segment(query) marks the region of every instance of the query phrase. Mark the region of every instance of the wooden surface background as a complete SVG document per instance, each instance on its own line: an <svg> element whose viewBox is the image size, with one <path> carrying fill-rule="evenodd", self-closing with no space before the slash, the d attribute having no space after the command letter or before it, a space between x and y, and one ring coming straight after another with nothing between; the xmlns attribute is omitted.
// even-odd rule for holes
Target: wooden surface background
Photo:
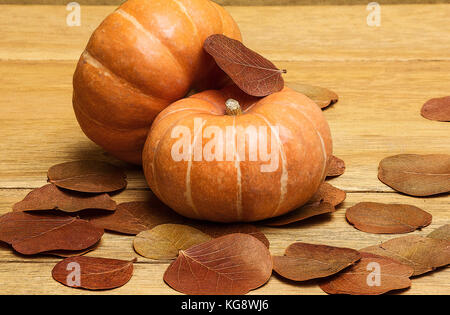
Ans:
<svg viewBox="0 0 450 315"><path fill-rule="evenodd" d="M212 0L222 5L231 6L260 6L303 5L353 5L357 4L362 5L366 5L372 1L366 0ZM0 0L0 4L51 4L64 5L73 1L71 0ZM450 0L376 0L380 4L419 4L442 3L450 3ZM81 4L94 5L117 5L124 2L125 0L72 0Z"/></svg>
<svg viewBox="0 0 450 315"><path fill-rule="evenodd" d="M288 245L297 241L343 246L359 249L395 237L391 235L376 235L357 231L345 221L345 209L361 201L407 203L421 207L433 215L433 224L413 234L426 235L435 228L450 222L449 194L427 198L415 198L396 193L377 179L377 165L382 158L398 153L450 153L450 123L425 120L420 115L420 108L427 99L450 94L450 5L383 5L381 27L368 27L366 5L350 6L256 7L251 9L233 6L227 8L239 24L247 44L288 71L286 82L304 82L333 89L340 95L340 101L325 111L334 139L334 153L346 161L347 171L343 176L330 180L332 184L348 192L347 200L334 215L318 217L285 228L263 228L271 242L271 253L280 255ZM78 126L71 107L72 77L76 62L92 32L105 16L114 10L114 6L89 6L82 9L82 26L67 27L65 6L30 6L0 5L0 134L0 215L10 211L12 204L20 200L32 189L46 184L46 169L57 163L79 159L100 159L124 166L129 179L129 189L113 198L119 202L146 199L148 190L140 169L115 160L86 138ZM27 257L16 254L5 244L0 249L0 294L87 294L92 292L67 288L51 279L51 270L60 259L46 256ZM163 281L162 276L169 263L139 258L133 278L128 284L111 292L119 294L175 294ZM450 268L447 267L414 279L411 289L396 293L409 294L450 294ZM137 255L132 248L132 237L106 233L99 248L88 255L128 260ZM252 293L261 294L324 294L315 283L297 284L274 275L268 284ZM95 292L106 295L112 291Z"/></svg>

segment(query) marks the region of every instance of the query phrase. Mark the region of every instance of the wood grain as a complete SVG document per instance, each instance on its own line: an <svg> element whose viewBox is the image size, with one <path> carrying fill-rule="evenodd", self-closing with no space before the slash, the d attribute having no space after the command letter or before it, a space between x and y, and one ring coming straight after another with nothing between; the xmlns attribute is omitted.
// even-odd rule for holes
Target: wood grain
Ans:
<svg viewBox="0 0 450 315"><path fill-rule="evenodd" d="M345 160L347 167L345 174L330 181L336 186L348 192L348 198L336 213L282 228L262 228L271 242L271 252L279 256L291 242L299 241L349 247L357 249L382 242L395 236L368 234L355 229L345 221L345 209L359 202L410 203L433 214L433 224L412 234L425 235L437 227L449 223L449 194L428 198L415 198L396 193L377 179L377 165L386 156L401 153L450 153L449 123L425 120L420 114L421 105L430 98L449 95L448 84L450 80L450 43L448 39L450 5L399 5L383 7L382 28L370 28L365 23L365 6L281 7L228 8L243 29L243 35L250 46L273 60L277 66L287 69L286 82L301 82L330 88L339 94L341 101L324 111L332 131L335 155ZM6 213L32 189L45 185L47 168L57 163L79 159L96 159L105 160L124 167L129 178L129 189L113 197L117 202L146 200L149 192L140 169L116 160L87 139L78 127L71 106L71 81L77 59L94 28L114 6L83 6L83 25L77 29L65 26L66 13L64 6L5 6L0 11L0 27L2 31L0 57L0 199L0 214ZM28 257L15 254L8 245L1 245L0 250L0 294L89 294L93 292L70 289L51 280L51 270L59 258L46 256ZM162 275L169 262L157 262L139 257L132 280L125 286L112 292L119 294L176 294L162 281ZM107 232L98 249L87 255L128 260L138 255L132 249L132 237ZM423 277L415 278L411 289L399 293L410 294L450 294L450 268L446 267ZM296 285L274 275L268 284L252 293L259 294L323 294L315 283ZM329 16L334 16L331 28Z"/></svg>
<svg viewBox="0 0 450 315"><path fill-rule="evenodd" d="M356 4L365 5L369 2L366 0L211 0L219 4L229 6L263 6L298 5L354 5ZM61 5L65 5L70 2L66 0L0 0L0 4L42 4ZM436 3L448 3L448 0L378 0L377 2L381 4L408 4L415 3L413 4ZM82 5L118 5L125 0L78 0L77 2Z"/></svg>
<svg viewBox="0 0 450 315"><path fill-rule="evenodd" d="M245 42L248 46L271 60L299 61L320 60L344 61L348 60L375 61L396 60L403 61L426 60L450 60L450 42L447 38L450 27L450 3L436 5L383 5L381 27L371 27L367 25L366 18L368 13L364 6L326 6L286 7L227 7L241 28ZM67 12L64 6L16 6L4 5L1 14L6 17L0 21L2 32L0 39L0 60L75 60L79 58L92 32L106 16L114 10L116 6L87 6L82 9L80 27L70 27L66 25Z"/></svg>

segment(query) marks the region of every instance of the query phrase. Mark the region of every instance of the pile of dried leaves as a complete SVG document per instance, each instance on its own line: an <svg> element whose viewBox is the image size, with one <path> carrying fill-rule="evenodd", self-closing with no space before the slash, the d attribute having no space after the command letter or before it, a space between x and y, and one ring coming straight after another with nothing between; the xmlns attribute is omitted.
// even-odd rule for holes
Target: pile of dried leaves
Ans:
<svg viewBox="0 0 450 315"><path fill-rule="evenodd" d="M117 288L127 283L132 277L135 259L125 260L82 256L96 249L105 230L134 236L133 245L137 254L155 260L173 260L163 275L164 281L177 291L188 294L244 294L265 284L270 278L273 271L280 276L300 283L313 280L326 292L332 294L380 294L393 290L406 288L411 285L410 277L425 273L450 263L450 230L447 225L431 233L429 237L411 236L396 238L386 242L359 250L317 244L293 243L286 250L284 256L272 256L269 250L269 241L256 225L275 227L293 223L318 215L334 212L336 206L345 201L346 193L325 181L313 198L304 206L286 215L253 224L220 224L190 220L177 214L152 195L147 202L128 202L117 205L108 194L126 187L126 177L121 170L104 162L86 161L76 161L51 167L48 174L50 183L29 193L24 199L13 206L13 211L0 217L0 240L9 243L15 251L25 255L45 254L67 257L53 267L52 275L55 280L69 287L100 290ZM347 209L347 219L359 229L373 233L407 233L431 223L431 215L416 207L398 204L390 205L364 202ZM367 285L371 278L382 285Z"/></svg>
<svg viewBox="0 0 450 315"><path fill-rule="evenodd" d="M133 236L132 244L138 255L155 260L173 260L162 277L169 286L180 292L188 294L244 294L267 283L273 272L284 278L301 283L305 281L315 281L328 294L380 294L390 291L411 287L411 277L423 274L450 263L450 229L448 224L423 237L414 235L394 238L386 242L358 250L324 245L296 242L287 247L283 256L272 256L269 250L270 242L259 227L277 227L292 224L315 216L332 214L346 198L346 193L326 182L321 185L318 191L307 204L285 215L253 224L220 224L190 220L177 214L152 195L147 202L129 202L117 204L110 196L123 190L127 187L126 176L122 170L108 163L95 161L76 161L52 166L48 172L48 184L32 191L21 201L13 205L13 211L0 217L0 240L11 245L14 250L24 255L44 254L66 257L53 268L52 275L55 280L69 287L97 290L117 288L127 283L132 278L134 258L127 261L83 255L96 249L105 230ZM272 63L238 42L221 35L213 35L206 40L204 48L239 87L248 94L261 97L284 89L283 72ZM399 155L384 159L379 166L379 179L399 192L416 196L426 196L450 192L450 155ZM404 204L385 204L373 202L361 202L346 210L346 219L356 228L367 233L409 233L431 224L432 216L420 208ZM291 87L308 96L323 108L338 102L336 93L320 87L298 84ZM424 116L445 121L447 99L427 103L423 110ZM329 163L326 177L335 177L344 174L345 162L333 155Z"/></svg>

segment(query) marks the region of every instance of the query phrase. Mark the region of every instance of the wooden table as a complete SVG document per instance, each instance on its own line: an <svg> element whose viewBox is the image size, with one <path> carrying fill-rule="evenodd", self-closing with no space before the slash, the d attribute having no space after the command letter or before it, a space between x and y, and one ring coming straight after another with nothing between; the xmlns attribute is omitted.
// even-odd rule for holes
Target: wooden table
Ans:
<svg viewBox="0 0 450 315"><path fill-rule="evenodd" d="M377 179L377 165L383 157L400 153L450 153L450 124L430 121L420 117L420 107L428 98L450 95L450 4L428 5L383 5L381 27L368 27L366 6L231 7L227 7L241 27L246 43L288 71L287 82L302 82L331 88L340 95L340 102L325 111L333 133L335 154L345 160L348 170L330 183L348 192L347 201L331 216L318 217L284 228L263 228L270 240L272 254L281 254L290 243L300 241L350 247L356 249L379 243L395 236L362 233L351 226L345 221L345 209L361 201L409 203L423 208L433 214L433 225L413 234L424 235L450 221L449 195L427 198L414 198L396 193ZM2 5L0 9L0 214L11 211L12 204L20 200L32 189L45 185L47 168L57 163L79 159L96 159L107 160L125 167L129 178L129 189L113 198L119 202L145 199L148 192L141 170L115 160L86 138L78 126L71 107L71 81L76 62L93 30L114 7L104 6L82 6L82 27L66 26L66 11L64 6L28 6ZM87 294L91 292L67 288L51 279L51 270L60 259L45 256L27 257L16 254L6 244L0 247L0 294ZM95 293L138 294L176 294L163 281L161 276L170 262L160 262L139 258L133 278L127 285L113 291ZM450 271L448 267L413 280L412 288L401 293L407 294L450 294ZM99 248L88 255L113 258L128 259L136 256L132 246L132 237L106 233ZM257 294L324 294L316 284L297 285L274 275L267 285L253 292Z"/></svg>

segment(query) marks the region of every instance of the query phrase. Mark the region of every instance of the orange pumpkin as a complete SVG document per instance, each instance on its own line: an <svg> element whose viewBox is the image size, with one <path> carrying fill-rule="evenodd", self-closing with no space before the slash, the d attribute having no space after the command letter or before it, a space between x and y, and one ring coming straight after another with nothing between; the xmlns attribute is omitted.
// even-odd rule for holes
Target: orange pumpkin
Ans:
<svg viewBox="0 0 450 315"><path fill-rule="evenodd" d="M151 189L163 202L183 216L219 222L255 221L282 215L304 204L311 198L325 178L328 161L332 154L332 142L329 127L319 107L306 96L286 87L281 91L263 98L256 98L245 94L233 85L220 90L209 90L175 102L160 113L152 125L143 153L143 166L147 181ZM240 104L240 110L236 105L236 101Z"/></svg>
<svg viewBox="0 0 450 315"><path fill-rule="evenodd" d="M129 162L141 164L142 150L150 125L158 113L171 103L183 97L192 89L203 90L207 88L219 88L225 85L226 77L211 58L202 50L204 39L213 34L222 34L241 41L239 28L229 14L220 6L209 0L128 0L103 21L93 34L77 65L73 81L73 106L78 121L85 134L92 140L117 157Z"/></svg>

